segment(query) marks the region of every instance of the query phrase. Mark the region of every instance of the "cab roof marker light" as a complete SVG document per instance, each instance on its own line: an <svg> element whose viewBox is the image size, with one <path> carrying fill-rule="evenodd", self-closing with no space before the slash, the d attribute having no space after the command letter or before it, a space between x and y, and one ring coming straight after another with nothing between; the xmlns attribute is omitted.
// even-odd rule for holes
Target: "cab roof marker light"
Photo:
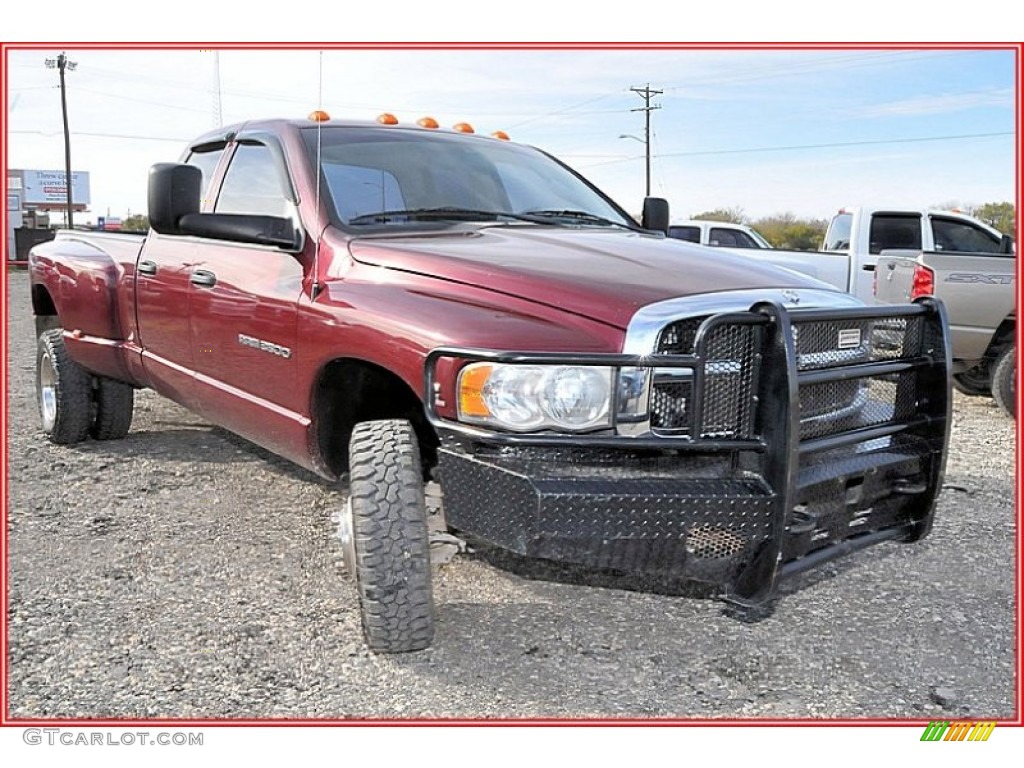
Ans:
<svg viewBox="0 0 1024 768"><path fill-rule="evenodd" d="M390 113L381 113L377 118L377 122L386 125L397 125L399 121L396 116Z"/></svg>
<svg viewBox="0 0 1024 768"><path fill-rule="evenodd" d="M460 122L453 125L453 129L457 132L471 134L475 133L474 128L468 123L464 122Z"/></svg>
<svg viewBox="0 0 1024 768"><path fill-rule="evenodd" d="M421 118L417 121L417 125L424 128L435 129L439 128L439 124L437 120L432 117L426 116Z"/></svg>
<svg viewBox="0 0 1024 768"><path fill-rule="evenodd" d="M509 135L505 132L501 130L496 130L491 135L492 137L503 141L510 141Z"/></svg>
<svg viewBox="0 0 1024 768"><path fill-rule="evenodd" d="M330 120L330 116L326 111L317 109L313 111L308 115L308 119L314 122L324 122Z"/></svg>

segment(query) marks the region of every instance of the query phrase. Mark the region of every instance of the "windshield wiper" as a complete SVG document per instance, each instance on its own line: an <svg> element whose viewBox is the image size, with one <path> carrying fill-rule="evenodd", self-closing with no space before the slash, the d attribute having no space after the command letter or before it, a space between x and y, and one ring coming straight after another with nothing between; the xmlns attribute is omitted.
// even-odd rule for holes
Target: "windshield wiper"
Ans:
<svg viewBox="0 0 1024 768"><path fill-rule="evenodd" d="M509 219L527 221L538 223L551 223L546 221L538 221L531 216L501 211L492 211L453 207L438 207L434 208L402 209L388 210L358 215L348 220L348 225L355 225L379 223L388 223L394 220L404 219L409 220L437 220L494 221L502 219Z"/></svg>
<svg viewBox="0 0 1024 768"><path fill-rule="evenodd" d="M604 226L617 226L632 230L638 229L626 223L612 220L589 212L578 210L567 210L552 209L548 210L537 210L524 212L523 216L535 220L566 219L574 221Z"/></svg>

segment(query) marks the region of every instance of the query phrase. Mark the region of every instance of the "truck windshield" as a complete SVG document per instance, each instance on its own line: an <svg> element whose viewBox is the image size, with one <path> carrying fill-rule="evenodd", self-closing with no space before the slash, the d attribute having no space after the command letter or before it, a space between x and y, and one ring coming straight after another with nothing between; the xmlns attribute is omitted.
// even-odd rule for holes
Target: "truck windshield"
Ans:
<svg viewBox="0 0 1024 768"><path fill-rule="evenodd" d="M324 194L334 223L352 229L476 221L528 221L541 224L563 223L578 226L611 226L637 228L636 224L618 207L568 168L536 149L496 140L414 130L332 126L321 129L320 159ZM315 166L317 155L317 129L302 131L310 162Z"/></svg>

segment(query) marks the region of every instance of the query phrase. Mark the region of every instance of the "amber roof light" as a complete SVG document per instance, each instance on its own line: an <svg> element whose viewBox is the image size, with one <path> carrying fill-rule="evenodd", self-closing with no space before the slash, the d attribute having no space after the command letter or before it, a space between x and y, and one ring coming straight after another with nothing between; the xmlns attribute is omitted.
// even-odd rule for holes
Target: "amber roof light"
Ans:
<svg viewBox="0 0 1024 768"><path fill-rule="evenodd" d="M326 111L322 110L314 110L309 114L308 119L315 122L324 122L330 120L330 116Z"/></svg>

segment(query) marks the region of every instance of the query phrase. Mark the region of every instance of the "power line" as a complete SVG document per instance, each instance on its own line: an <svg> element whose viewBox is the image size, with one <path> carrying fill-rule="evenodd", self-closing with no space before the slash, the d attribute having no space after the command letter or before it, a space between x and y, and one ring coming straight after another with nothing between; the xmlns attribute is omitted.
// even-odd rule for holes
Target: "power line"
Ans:
<svg viewBox="0 0 1024 768"><path fill-rule="evenodd" d="M616 91L587 99L556 110L538 115L527 112L474 112L475 115L492 117L526 117L523 121L508 126L509 130L546 118L570 112L581 115L614 113L620 111L611 109L580 112L575 111L581 107L613 97L621 92ZM140 76L136 73L120 72L92 66L93 71L110 77L161 86L199 92L210 89L197 85L171 81L160 78ZM253 91L236 88L221 88L221 94L236 96L262 101L309 106L309 100L265 91ZM391 105L386 107L369 104L335 103L333 109L372 110L388 109L393 112L409 112L430 113L431 109L415 108Z"/></svg>
<svg viewBox="0 0 1024 768"><path fill-rule="evenodd" d="M195 137L165 137L96 132L78 131L72 131L71 134L75 136L82 136L123 139L185 143L190 141ZM40 130L9 130L8 134L37 135L47 137L52 137L58 134L54 132L48 132Z"/></svg>
<svg viewBox="0 0 1024 768"><path fill-rule="evenodd" d="M509 126L510 130L515 129L524 125L551 117L570 112L584 106L615 96L620 95L618 91L600 96L595 97L546 113L528 118L528 119Z"/></svg>
<svg viewBox="0 0 1024 768"><path fill-rule="evenodd" d="M850 69L919 60L943 55L947 52L920 53L910 52L888 52L872 54L855 54L827 57L821 57L819 51L819 55L808 61L790 61L774 66L759 66L724 72L720 75L701 76L699 82L666 86L666 90L673 91L698 86L739 84L809 72L817 73L835 69Z"/></svg>
<svg viewBox="0 0 1024 768"><path fill-rule="evenodd" d="M809 149L891 144L928 142L1009 136L1015 135L1011 132L1000 132L927 137L916 137L901 139L869 140L828 143L740 149L666 153L659 156L663 157L673 157L715 155L748 153L772 151L788 151Z"/></svg>
<svg viewBox="0 0 1024 768"><path fill-rule="evenodd" d="M685 152L660 153L653 156L658 158L707 156L782 151L790 151L875 145L899 144L987 138L1016 135L1013 131L1001 132L926 137L915 137L900 139L871 140L843 142L735 149L713 150ZM598 163L588 164L580 167L593 167L628 162L639 158L636 155Z"/></svg>
<svg viewBox="0 0 1024 768"><path fill-rule="evenodd" d="M207 110L173 104L140 98L135 96L131 96L92 89L91 88L79 87L77 90L79 91L121 100L128 101L183 111L202 114L208 114Z"/></svg>

